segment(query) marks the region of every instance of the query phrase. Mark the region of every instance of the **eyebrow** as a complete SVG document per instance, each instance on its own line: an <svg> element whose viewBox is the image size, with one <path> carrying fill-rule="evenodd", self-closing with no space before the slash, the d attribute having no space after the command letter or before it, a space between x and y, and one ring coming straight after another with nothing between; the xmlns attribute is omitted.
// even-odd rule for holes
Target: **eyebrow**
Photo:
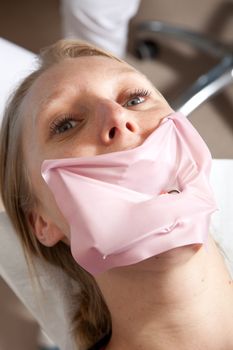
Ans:
<svg viewBox="0 0 233 350"><path fill-rule="evenodd" d="M38 123L40 119L39 117L41 114L46 112L50 107L50 106L54 104L64 96L65 92L67 92L67 88L62 88L53 92L53 93L46 97L41 100L38 106L38 107L37 111L35 115L35 122Z"/></svg>
<svg viewBox="0 0 233 350"><path fill-rule="evenodd" d="M56 100L58 100L63 96L66 91L67 93L67 88L62 88L55 91L47 97L46 97L40 102L37 114L37 116L46 111L50 106L52 104L56 102ZM132 67L124 67L120 70L120 72L118 68L114 68L113 67L112 72L118 73L118 77L120 74L120 76L124 74L132 74L140 75L143 77L145 76Z"/></svg>

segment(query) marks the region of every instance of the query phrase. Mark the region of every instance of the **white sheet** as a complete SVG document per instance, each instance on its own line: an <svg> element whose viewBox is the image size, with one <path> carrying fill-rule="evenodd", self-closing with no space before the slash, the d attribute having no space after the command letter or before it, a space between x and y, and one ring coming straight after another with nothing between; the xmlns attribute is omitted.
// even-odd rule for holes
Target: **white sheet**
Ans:
<svg viewBox="0 0 233 350"><path fill-rule="evenodd" d="M61 350L71 350L75 349L72 339L70 329L71 318L69 313L72 313L71 300L71 293L75 291L75 287L67 276L59 269L48 264L35 259L35 263L42 289L36 285L36 281L31 279L20 243L5 213L1 211L0 216L0 275L6 282L32 314L41 326L44 331L53 342L58 345Z"/></svg>

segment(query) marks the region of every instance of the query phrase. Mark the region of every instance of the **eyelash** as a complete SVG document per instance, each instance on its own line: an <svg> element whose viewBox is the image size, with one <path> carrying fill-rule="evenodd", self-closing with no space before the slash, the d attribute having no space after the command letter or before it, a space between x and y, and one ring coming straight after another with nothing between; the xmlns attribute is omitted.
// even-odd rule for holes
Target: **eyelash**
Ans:
<svg viewBox="0 0 233 350"><path fill-rule="evenodd" d="M149 90L145 89L136 89L132 92L130 92L128 96L127 97L127 98L142 97L149 97L151 93Z"/></svg>
<svg viewBox="0 0 233 350"><path fill-rule="evenodd" d="M50 126L50 135L59 134L58 130L64 125L73 121L77 122L80 121L73 116L75 115L69 114L65 114L60 117L52 122Z"/></svg>
<svg viewBox="0 0 233 350"><path fill-rule="evenodd" d="M74 121L78 122L79 120L74 117L74 115L70 114L65 114L52 122L50 126L50 134L52 135L59 134L59 128L60 128L67 123ZM129 92L129 93L126 99L127 99L127 102L125 104L131 99L138 97L149 97L151 93L149 90L145 89L136 89L133 91Z"/></svg>

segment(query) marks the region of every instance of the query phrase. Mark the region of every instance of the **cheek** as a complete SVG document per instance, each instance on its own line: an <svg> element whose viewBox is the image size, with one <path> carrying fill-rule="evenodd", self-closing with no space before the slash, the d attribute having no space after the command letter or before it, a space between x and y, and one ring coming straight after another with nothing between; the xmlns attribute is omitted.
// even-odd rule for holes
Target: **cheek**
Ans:
<svg viewBox="0 0 233 350"><path fill-rule="evenodd" d="M64 216L60 210L58 206L52 193L46 183L44 183L41 187L41 191L38 197L45 213L51 220L64 234L69 240L70 237L70 230L69 225Z"/></svg>
<svg viewBox="0 0 233 350"><path fill-rule="evenodd" d="M169 114L173 112L173 110L168 104L166 101L162 101L158 106L155 106L154 111L153 111L157 119L158 118L160 120L167 116Z"/></svg>
<svg viewBox="0 0 233 350"><path fill-rule="evenodd" d="M169 105L165 104L162 104L157 107L155 107L145 112L145 113L140 119L140 125L142 129L152 130L158 127L162 120L174 111L172 109Z"/></svg>
<svg viewBox="0 0 233 350"><path fill-rule="evenodd" d="M39 204L43 211L50 220L63 232L66 237L70 238L70 231L69 226L66 220L60 210L51 191L41 175L41 171L40 166L36 167L36 165L33 170L30 171L30 174L32 189L35 195L39 202Z"/></svg>

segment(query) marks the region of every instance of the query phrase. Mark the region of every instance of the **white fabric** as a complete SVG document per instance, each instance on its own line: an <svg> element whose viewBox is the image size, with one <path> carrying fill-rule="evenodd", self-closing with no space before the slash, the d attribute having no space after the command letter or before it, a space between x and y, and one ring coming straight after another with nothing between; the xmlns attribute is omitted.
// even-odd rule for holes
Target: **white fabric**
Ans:
<svg viewBox="0 0 233 350"><path fill-rule="evenodd" d="M42 291L33 285L20 244L13 230L5 213L0 213L0 274L3 278L34 315L50 338L56 344L63 350L71 350L75 349L70 333L70 313L72 308L70 294L74 292L78 287L77 285L72 285L68 277L61 271L57 268L46 263L36 260L36 266L41 284L43 287ZM232 180L233 176L233 160L214 160L211 176L211 183L214 189L220 210L214 214L212 222L212 228L213 234L227 253L232 276L233 276L233 247L233 184ZM2 113L8 92L15 84L20 79L32 70L34 59L34 55L19 47L0 38L0 70L1 82L5 82L0 85L0 115Z"/></svg>
<svg viewBox="0 0 233 350"><path fill-rule="evenodd" d="M36 278L32 279L29 273L28 269L20 243L5 213L1 211L0 216L0 275L6 282L32 314L41 326L50 339L62 350L70 350L75 349L72 339L71 332L71 304L71 293L75 292L74 287L68 277L59 269L48 264L35 259L35 264L40 283L42 288L36 284Z"/></svg>
<svg viewBox="0 0 233 350"><path fill-rule="evenodd" d="M67 38L76 38L84 40L94 44L115 54L120 57L124 57L126 49L128 34L128 24L130 20L136 13L140 4L140 0L62 0L61 3L62 26L63 36Z"/></svg>
<svg viewBox="0 0 233 350"><path fill-rule="evenodd" d="M17 84L34 69L36 65L36 60L35 62L36 55L0 37L0 82L1 80L0 89L0 122L1 122L3 110L7 99L10 93Z"/></svg>
<svg viewBox="0 0 233 350"><path fill-rule="evenodd" d="M223 250L226 255L226 262L229 267L231 271L231 275L233 278L233 181L232 183L233 175L233 160L225 159L227 160L219 159L215 159L213 162L212 170L210 179L215 193L219 210L213 214L212 218L211 231L212 235L219 244Z"/></svg>

